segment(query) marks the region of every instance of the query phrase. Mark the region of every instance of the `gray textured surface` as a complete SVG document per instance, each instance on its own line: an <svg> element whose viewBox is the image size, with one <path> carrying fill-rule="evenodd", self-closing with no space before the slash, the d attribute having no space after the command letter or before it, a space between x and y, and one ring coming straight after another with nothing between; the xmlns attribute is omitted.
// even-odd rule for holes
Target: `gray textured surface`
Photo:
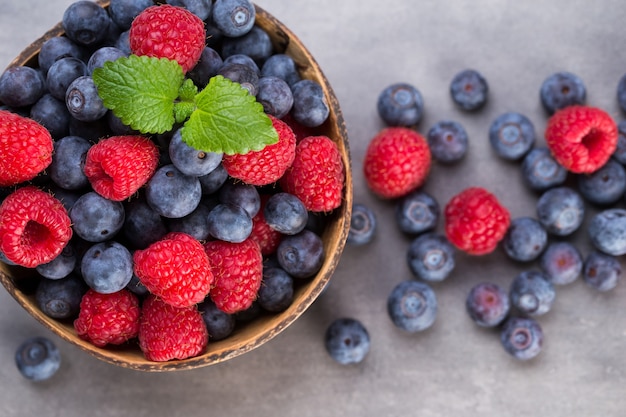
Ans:
<svg viewBox="0 0 626 417"><path fill-rule="evenodd" d="M624 46L626 6L619 0L584 1L576 0L507 2L495 0L460 1L356 0L301 2L262 0L257 3L288 25L312 52L333 84L347 121L353 160L355 201L372 205L380 221L378 238L363 249L347 247L330 287L296 323L264 346L241 357L216 366L178 373L150 374L123 369L100 362L50 334L15 303L5 291L0 291L0 416L176 416L180 415L233 416L438 416L471 415L622 416L626 407L624 388L626 381L626 283L607 294L596 293L579 281L559 289L553 310L540 320L546 336L543 353L530 363L518 363L502 351L496 333L474 327L464 311L464 297L471 285L489 279L506 286L518 271L536 266L509 263L501 251L481 258L457 257L458 267L447 281L434 285L441 306L435 326L422 334L406 335L392 327L385 310L386 295L400 280L411 278L403 256L410 240L400 235L393 221L393 204L375 199L364 186L361 162L369 139L382 127L375 110L376 95L387 85L398 80L412 83L422 91L427 109L419 129L423 134L436 121L447 117L462 122L470 135L470 153L461 164L451 167L434 166L426 188L444 204L454 194L469 185L487 186L508 206L513 216L534 215L534 197L522 186L518 165L495 159L487 141L488 124L503 111L519 111L532 118L541 141L546 118L539 105L538 90L543 79L556 70L569 70L581 76L588 87L588 102L606 109L618 122L623 118L615 99L616 84L626 69ZM31 0L27 2L3 1L0 19L0 65L2 69L29 43L61 19L63 10L71 0ZM328 358L323 346L323 332L331 320L341 316L356 317L368 327L373 347L365 363L343 368ZM62 368L52 381L36 385L21 378L13 364L14 349L24 338L43 334L58 342L64 359ZM448 84L455 73L470 66L483 72L492 88L488 106L473 116L455 110L448 95ZM583 252L589 250L584 230L575 234Z"/></svg>

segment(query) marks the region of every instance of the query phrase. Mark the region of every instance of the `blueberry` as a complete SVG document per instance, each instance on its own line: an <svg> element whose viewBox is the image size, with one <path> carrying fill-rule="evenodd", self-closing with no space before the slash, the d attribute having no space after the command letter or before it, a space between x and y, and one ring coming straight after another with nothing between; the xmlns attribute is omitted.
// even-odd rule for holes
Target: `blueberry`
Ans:
<svg viewBox="0 0 626 417"><path fill-rule="evenodd" d="M56 199L60 201L64 207L68 212L75 203L82 195L82 191L66 190L55 185L54 183L49 186L49 191L54 195Z"/></svg>
<svg viewBox="0 0 626 417"><path fill-rule="evenodd" d="M306 226L308 218L308 212L304 204L299 198L292 194L283 192L279 192L270 196L267 200L265 204L263 213L265 220L269 227L283 234L290 235L296 234L303 230Z"/></svg>
<svg viewBox="0 0 626 417"><path fill-rule="evenodd" d="M92 46L104 41L109 33L109 26L113 23L105 8L91 1L85 0L78 0L68 6L63 15L62 20L62 26L67 37L78 44L85 46Z"/></svg>
<svg viewBox="0 0 626 417"><path fill-rule="evenodd" d="M556 285L565 285L574 282L580 275L582 271L583 262L581 253L573 244L563 241L550 243L539 260L540 266L549 281Z"/></svg>
<svg viewBox="0 0 626 417"><path fill-rule="evenodd" d="M0 101L6 105L12 107L24 107L29 106L37 102L45 94L45 83L43 77L40 72L30 67L24 66L19 66L6 69L0 76Z"/></svg>
<svg viewBox="0 0 626 417"><path fill-rule="evenodd" d="M211 209L207 218L207 225L210 235L216 239L237 243L242 242L248 238L252 231L252 219L247 211L240 206L230 203L220 203Z"/></svg>
<svg viewBox="0 0 626 417"><path fill-rule="evenodd" d="M616 160L621 164L624 165L626 164L626 120L620 121L617 126L618 128L618 139L617 146L612 156Z"/></svg>
<svg viewBox="0 0 626 417"><path fill-rule="evenodd" d="M144 10L149 7L154 5L154 0L111 0L109 6L109 12L111 20L122 30L126 30L130 29L133 20Z"/></svg>
<svg viewBox="0 0 626 417"><path fill-rule="evenodd" d="M626 190L626 171L620 163L611 158L607 163L592 173L586 174L579 174L577 177L578 190L585 200L593 204L604 206L614 204L623 197Z"/></svg>
<svg viewBox="0 0 626 417"><path fill-rule="evenodd" d="M466 69L456 74L453 78L450 85L450 94L455 104L465 111L474 111L479 109L484 106L487 100L489 90L487 82L481 73L473 69Z"/></svg>
<svg viewBox="0 0 626 417"><path fill-rule="evenodd" d="M407 260L409 268L415 276L426 281L435 282L442 281L448 277L455 267L455 256L454 248L445 236L432 232L423 234L415 238L410 245L407 254Z"/></svg>
<svg viewBox="0 0 626 417"><path fill-rule="evenodd" d="M83 168L86 155L91 146L91 144L81 137L75 136L65 136L54 143L54 149L55 155L49 167L49 172L50 178L55 184L64 189L71 190L78 190L89 186L89 181L84 172Z"/></svg>
<svg viewBox="0 0 626 417"><path fill-rule="evenodd" d="M210 238L210 234L208 226L208 217L211 209L208 206L201 202L193 212L181 218L168 219L167 225L169 231L183 232L191 236L200 241L205 241Z"/></svg>
<svg viewBox="0 0 626 417"><path fill-rule="evenodd" d="M84 294L87 290L87 286L80 276L73 274L64 278L55 280L49 279L42 279L38 285L35 294L35 300L39 309L47 316L59 320L71 320L77 317L80 309L80 303Z"/></svg>
<svg viewBox="0 0 626 417"><path fill-rule="evenodd" d="M266 59L272 55L273 51L273 47L271 39L269 35L265 30L258 26L254 26L245 34L238 37L228 37L224 38L222 46L222 57L226 58L232 55L239 54L247 55L255 61L260 66Z"/></svg>
<svg viewBox="0 0 626 417"><path fill-rule="evenodd" d="M131 254L126 247L119 243L114 241L108 241L97 243L90 247L84 255L81 261L81 271L83 278L89 287L99 293L108 294L122 290L128 285L133 275L133 259Z"/></svg>
<svg viewBox="0 0 626 417"><path fill-rule="evenodd" d="M389 126L398 126L411 127L417 125L421 121L424 110L424 105L423 98L419 90L412 85L407 83L395 83L383 89L378 97L377 104L377 111L382 120Z"/></svg>
<svg viewBox="0 0 626 417"><path fill-rule="evenodd" d="M535 147L523 158L521 167L522 171L522 177L526 184L534 191L544 191L550 188L564 184L567 178L567 170L555 160L550 151L547 147Z"/></svg>
<svg viewBox="0 0 626 417"><path fill-rule="evenodd" d="M36 270L39 274L48 279L55 280L63 278L69 275L75 268L77 261L77 255L70 241L65 247L60 254L48 263L37 265Z"/></svg>
<svg viewBox="0 0 626 417"><path fill-rule="evenodd" d="M33 381L41 381L50 379L56 373L60 367L61 361L61 356L59 351L55 344L49 339L42 337L34 337L28 339L21 344L16 351L15 356L15 363L20 373L26 378Z"/></svg>
<svg viewBox="0 0 626 417"><path fill-rule="evenodd" d="M87 70L88 74L93 74L94 69L99 68L103 66L105 62L111 61L115 61L120 58L128 56L125 52L115 47L111 46L105 46L96 50L90 57L87 63Z"/></svg>
<svg viewBox="0 0 626 417"><path fill-rule="evenodd" d="M210 78L216 75L221 67L223 66L223 59L215 49L207 46L203 50L199 60L195 66L186 74L194 83L199 88L204 88L208 83Z"/></svg>
<svg viewBox="0 0 626 417"><path fill-rule="evenodd" d="M387 312L393 324L401 330L412 333L419 332L431 327L436 320L438 305L435 293L429 285L425 283L413 280L406 280L396 285L389 294L387 301Z"/></svg>
<svg viewBox="0 0 626 417"><path fill-rule="evenodd" d="M121 229L124 223L125 213L122 203L107 199L92 191L82 195L74 204L69 212L69 216L72 222L74 232L81 238L90 242L102 242L111 238L117 234Z"/></svg>
<svg viewBox="0 0 626 417"><path fill-rule="evenodd" d="M126 289L132 292L136 295L141 297L146 296L149 292L149 290L145 286L134 273L129 283L127 284Z"/></svg>
<svg viewBox="0 0 626 417"><path fill-rule="evenodd" d="M60 100L65 100L66 93L68 88L73 81L79 77L88 75L87 65L80 59L72 57L65 57L67 58L62 58L53 63L47 73L46 80L46 84L49 91L52 96Z"/></svg>
<svg viewBox="0 0 626 417"><path fill-rule="evenodd" d="M58 139L66 136L69 132L69 125L71 116L65 104L64 100L60 100L47 93L42 96L38 101L31 106L30 113L30 118L36 121L46 128L54 139Z"/></svg>
<svg viewBox="0 0 626 417"><path fill-rule="evenodd" d="M42 45L37 58L38 58L39 67L45 75L53 64L53 63L62 58L71 57L82 59L84 55L84 51L83 48L65 36L59 36L57 37L53 37L45 41Z"/></svg>
<svg viewBox="0 0 626 417"><path fill-rule="evenodd" d="M272 76L264 76L259 79L257 95L256 96L258 102L262 104L265 112L266 113L280 119L287 115L293 106L293 95L291 89L287 83L280 78Z"/></svg>
<svg viewBox="0 0 626 417"><path fill-rule="evenodd" d="M171 164L160 167L146 185L146 200L151 207L161 216L169 218L178 218L186 216L195 210L200 202L202 195L201 185L197 177L188 176L179 171L174 165Z"/></svg>
<svg viewBox="0 0 626 417"><path fill-rule="evenodd" d="M236 322L249 322L257 318L263 314L263 310L259 304L257 300L255 300L250 307L245 310L237 312L234 315Z"/></svg>
<svg viewBox="0 0 626 417"><path fill-rule="evenodd" d="M620 261L614 256L597 251L591 251L584 260L583 269L583 281L592 288L604 292L614 289L620 281L622 269Z"/></svg>
<svg viewBox="0 0 626 417"><path fill-rule="evenodd" d="M318 127L326 121L330 112L329 106L322 88L320 84L312 80L304 79L292 85L292 90L294 101L291 113L295 121L306 127Z"/></svg>
<svg viewBox="0 0 626 417"><path fill-rule="evenodd" d="M413 235L418 234L435 229L440 217L440 207L437 201L427 192L420 190L416 190L403 197L396 203L395 212L395 219L398 226L402 232Z"/></svg>
<svg viewBox="0 0 626 417"><path fill-rule="evenodd" d="M521 272L514 278L510 288L510 294L511 304L521 312L530 316L538 316L547 313L552 307L555 297L555 290L553 285L544 273L539 271L530 270Z"/></svg>
<svg viewBox="0 0 626 417"><path fill-rule="evenodd" d="M133 129L129 126L123 123L121 119L115 115L112 111L108 111L104 118L109 128L113 135L118 135L122 136L127 135L138 135L141 133L138 131Z"/></svg>
<svg viewBox="0 0 626 417"><path fill-rule="evenodd" d="M238 83L250 93L251 95L256 96L258 89L259 76L254 69L247 65L239 63L226 63L219 69L218 74L234 82Z"/></svg>
<svg viewBox="0 0 626 417"><path fill-rule="evenodd" d="M106 114L107 110L98 94L95 84L91 76L79 76L68 86L65 97L66 105L71 115L79 121L88 122L94 121L101 118Z"/></svg>
<svg viewBox="0 0 626 417"><path fill-rule="evenodd" d="M530 217L520 217L512 220L506 233L503 239L503 248L508 257L516 261L525 262L533 261L539 257L547 245L548 241L548 233L538 220Z"/></svg>
<svg viewBox="0 0 626 417"><path fill-rule="evenodd" d="M235 181L226 181L220 189L218 193L218 198L221 203L231 204L239 206L245 210L251 218L255 217L261 207L261 198L258 190L255 186L241 182Z"/></svg>
<svg viewBox="0 0 626 417"><path fill-rule="evenodd" d="M169 232L163 219L147 202L144 198L137 198L127 203L125 207L125 218L123 232L125 237L132 246L137 249L144 249L153 243L159 240Z"/></svg>
<svg viewBox="0 0 626 417"><path fill-rule="evenodd" d="M596 249L609 255L618 256L626 254L626 210L621 208L606 209L594 215L589 222L588 232L591 242Z"/></svg>
<svg viewBox="0 0 626 417"><path fill-rule="evenodd" d="M305 279L312 277L320 270L325 259L325 252L322 240L317 234L306 229L297 234L285 236L281 241L277 249L277 258L281 267L294 278Z"/></svg>
<svg viewBox="0 0 626 417"><path fill-rule="evenodd" d="M198 177L201 186L201 190L203 195L208 195L212 194L216 192L225 184L228 179L228 173L221 163L215 169L208 174L203 176Z"/></svg>
<svg viewBox="0 0 626 417"><path fill-rule="evenodd" d="M355 203L352 208L351 219L348 235L346 242L351 245L356 246L364 245L369 243L375 238L377 227L377 219L373 210L365 204Z"/></svg>
<svg viewBox="0 0 626 417"><path fill-rule="evenodd" d="M111 136L112 134L106 117L103 117L94 121L83 121L79 120L74 117L70 117L69 131L69 135L81 137L93 143L98 142L101 138Z"/></svg>
<svg viewBox="0 0 626 417"><path fill-rule="evenodd" d="M585 208L583 199L578 192L571 188L566 186L562 186L549 189L542 194L537 201L536 208L539 221L550 234L558 236L568 236L575 232L581 225L584 219Z"/></svg>
<svg viewBox="0 0 626 417"><path fill-rule="evenodd" d="M289 55L283 54L275 54L266 59L261 68L261 77L277 77L283 80L290 86L301 80L295 61Z"/></svg>
<svg viewBox="0 0 626 417"><path fill-rule="evenodd" d="M556 111L565 107L576 104L581 105L585 103L586 99L586 88L581 78L576 75L569 72L564 71L554 73L547 77L543 82L540 88L540 99L544 108L550 115Z"/></svg>
<svg viewBox="0 0 626 417"><path fill-rule="evenodd" d="M236 319L234 315L226 313L218 308L212 300L207 297L203 302L198 305L198 310L200 311L208 332L210 341L216 341L224 339L230 335L234 331L236 324Z"/></svg>
<svg viewBox="0 0 626 417"><path fill-rule="evenodd" d="M126 30L120 34L118 38L113 44L114 47L122 51L128 56L132 54L132 51L130 46L130 42L129 38L130 30Z"/></svg>
<svg viewBox="0 0 626 417"><path fill-rule="evenodd" d="M488 282L483 282L473 286L466 297L466 310L472 320L478 325L482 327L495 327L502 323L508 316L510 309L509 294L497 284Z"/></svg>
<svg viewBox="0 0 626 417"><path fill-rule="evenodd" d="M197 177L205 175L211 172L222 162L223 153L208 152L196 149L183 141L182 134L182 129L178 129L172 137L169 146L169 154L171 162L179 171L185 175Z"/></svg>
<svg viewBox="0 0 626 417"><path fill-rule="evenodd" d="M182 7L188 10L198 17L202 20L207 20L211 16L212 6L212 0L167 0L166 3L175 6Z"/></svg>
<svg viewBox="0 0 626 417"><path fill-rule="evenodd" d="M510 354L517 359L522 360L529 360L537 356L541 351L543 344L543 332L539 323L534 318L510 317L504 324L501 331L500 336L501 343L506 352Z"/></svg>
<svg viewBox="0 0 626 417"><path fill-rule="evenodd" d="M235 37L242 36L250 31L254 25L256 16L254 5L249 0L216 0L213 5L212 16L212 22L220 31L224 35L228 37Z"/></svg>
<svg viewBox="0 0 626 417"><path fill-rule="evenodd" d="M448 120L443 120L436 123L431 127L427 133L427 139L432 156L436 160L445 164L457 162L463 158L467 152L468 146L468 136L466 131L463 126L459 122Z"/></svg>
<svg viewBox="0 0 626 417"><path fill-rule="evenodd" d="M276 313L284 311L292 304L294 295L294 280L288 273L281 268L273 267L264 267L263 272L263 277L261 285L258 292L258 301L260 306L265 310L269 312Z"/></svg>
<svg viewBox="0 0 626 417"><path fill-rule="evenodd" d="M531 121L525 116L516 112L507 112L498 116L492 123L489 129L489 139L492 147L498 156L507 160L518 160L524 157L530 151L534 144L536 139L535 128Z"/></svg>
<svg viewBox="0 0 626 417"><path fill-rule="evenodd" d="M364 325L358 320L351 318L340 318L335 320L327 327L324 340L326 349L331 358L342 365L348 365L361 363L366 357L370 350L370 337L368 332Z"/></svg>
<svg viewBox="0 0 626 417"><path fill-rule="evenodd" d="M239 53L236 53L223 58L223 65L238 64L242 64L247 66L254 71L256 75L260 77L260 69L258 65L253 58L248 55Z"/></svg>

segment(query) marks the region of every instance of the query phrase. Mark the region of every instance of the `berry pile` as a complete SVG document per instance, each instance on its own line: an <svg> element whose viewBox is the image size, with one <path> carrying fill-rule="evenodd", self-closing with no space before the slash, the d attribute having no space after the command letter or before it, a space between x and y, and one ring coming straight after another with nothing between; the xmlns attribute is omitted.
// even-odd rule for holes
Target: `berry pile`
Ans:
<svg viewBox="0 0 626 417"><path fill-rule="evenodd" d="M292 58L275 48L268 34L255 23L255 7L247 0L218 0L214 2L187 2L182 6L144 1L112 0L108 9L90 1L78 1L67 7L62 20L64 35L44 41L37 59L39 65L10 67L0 77L0 255L4 263L14 268L29 268L35 275L29 283L38 307L49 317L72 324L78 336L96 346L126 345L139 347L149 361L165 361L193 357L205 351L208 342L227 338L238 326L259 315L283 312L292 304L295 288L318 274L326 257L321 235L329 215L343 203L346 173L337 143L321 133L330 111L324 91L318 82L302 78ZM173 94L171 102L148 102L141 89L159 87L154 96ZM166 129L152 107L165 107ZM202 132L209 129L218 139L208 145ZM141 79L146 74L147 83L138 87L127 83L128 79ZM220 113L236 107L233 124ZM107 82L112 75L115 80L112 90ZM213 120L206 108L219 114ZM127 99L114 101L120 93ZM170 78L181 82L172 87Z"/></svg>
<svg viewBox="0 0 626 417"><path fill-rule="evenodd" d="M443 281L455 271L455 256L461 253L470 258L490 254L500 247L502 255L525 270L510 279L508 289L498 277L478 283L470 289L465 300L465 309L472 322L479 326L496 329L505 351L520 360L528 360L540 353L545 338L538 318L552 310L558 287L570 284L580 278L590 287L599 291L609 291L618 284L622 269L619 258L626 253L626 211L615 204L625 200L626 180L623 153L625 124L618 125L603 109L586 105L586 89L581 79L570 73L557 73L548 77L541 86L539 96L548 116L545 137L547 146L538 144L534 125L528 117L516 112L501 113L486 130L485 136L497 158L518 163L523 183L538 196L535 215L512 218L508 209L489 190L476 186L460 191L443 206L424 189L432 162L447 166L461 162L468 149L469 140L463 126L456 121L442 120L431 127L424 142L415 125L424 110L422 96L416 88L406 83L394 84L381 92L378 104L379 117L387 125L370 140L363 162L363 174L368 188L377 198L394 202L396 227L411 239L406 252L406 263L413 277L397 284L387 297L388 316L394 325L405 332L420 332L433 325L437 315L437 297L431 283ZM475 70L465 70L453 78L450 88L451 98L463 111L476 112L484 105L488 95L487 81ZM350 244L359 245L371 242L377 234L376 213L366 205L357 202L353 214ZM586 255L567 238L580 229L587 213L590 217L586 232L591 248ZM626 97L626 81L622 80L618 92L620 98Z"/></svg>

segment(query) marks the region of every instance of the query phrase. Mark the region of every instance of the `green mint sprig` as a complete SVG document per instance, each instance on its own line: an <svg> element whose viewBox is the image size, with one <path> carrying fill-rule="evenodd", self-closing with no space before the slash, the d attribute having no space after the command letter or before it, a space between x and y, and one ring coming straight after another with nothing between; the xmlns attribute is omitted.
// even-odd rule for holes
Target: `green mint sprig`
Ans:
<svg viewBox="0 0 626 417"><path fill-rule="evenodd" d="M211 78L205 88L200 92L190 79L186 79L181 67L175 60L131 55L105 64L93 71L93 79L103 103L125 124L144 134L158 134L171 130L176 123L183 124L181 132L182 139L189 145L201 151L229 154L241 154L260 149L278 141L278 135L261 104L239 84L219 75Z"/></svg>

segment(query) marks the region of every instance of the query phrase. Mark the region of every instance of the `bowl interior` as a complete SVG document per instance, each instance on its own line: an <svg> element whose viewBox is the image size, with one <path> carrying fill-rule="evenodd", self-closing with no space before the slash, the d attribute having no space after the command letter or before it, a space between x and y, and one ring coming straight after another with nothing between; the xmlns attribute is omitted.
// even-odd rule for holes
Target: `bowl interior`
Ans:
<svg viewBox="0 0 626 417"><path fill-rule="evenodd" d="M124 367L147 371L167 371L189 369L218 363L243 354L267 342L296 320L316 299L331 277L340 259L349 228L352 203L352 186L351 165L346 128L336 96L323 73L313 57L293 33L275 18L256 5L256 24L270 35L276 51L284 52L294 59L303 78L315 80L323 86L330 108L328 120L315 132L332 138L338 146L344 163L346 175L343 204L331 214L322 238L326 254L324 264L317 275L296 287L292 305L284 312L277 314L266 314L248 323L238 325L233 334L221 341L210 341L203 354L190 359L165 362L152 362L144 358L136 343L113 347L99 348L77 337L71 322L58 321L47 316L37 307L34 297L34 284L37 279L34 272L25 268L10 266L0 263L0 280L5 288L22 307L40 322L62 338L103 361ZM58 24L26 48L9 66L37 66L37 55L43 43L52 37L64 35L62 27ZM98 1L103 7L108 7L108 1Z"/></svg>

